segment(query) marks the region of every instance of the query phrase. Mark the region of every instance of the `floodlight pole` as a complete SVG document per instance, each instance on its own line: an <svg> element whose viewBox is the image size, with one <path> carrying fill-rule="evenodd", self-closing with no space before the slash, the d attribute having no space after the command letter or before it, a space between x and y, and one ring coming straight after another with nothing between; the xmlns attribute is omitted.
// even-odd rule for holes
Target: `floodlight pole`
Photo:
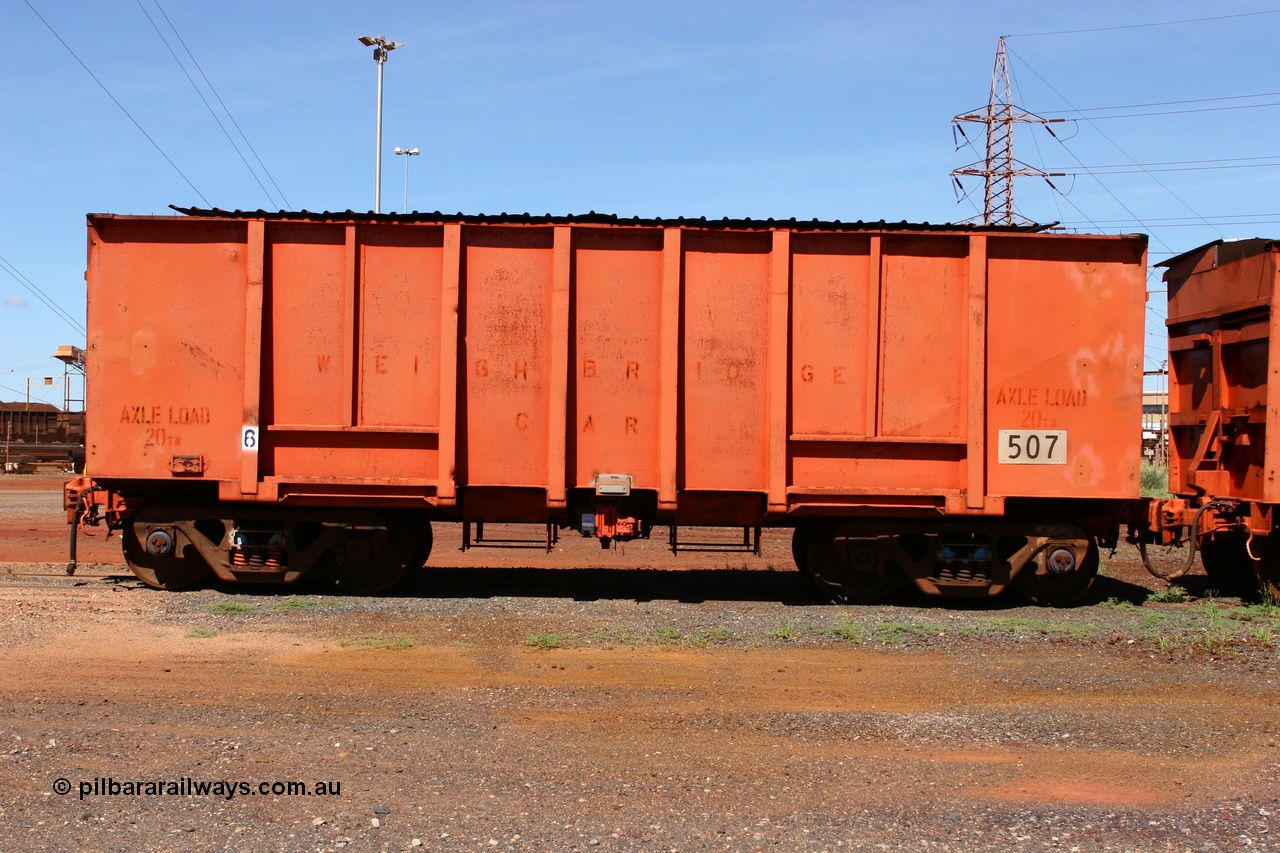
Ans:
<svg viewBox="0 0 1280 853"><path fill-rule="evenodd" d="M384 64L390 51L402 46L402 44L389 41L381 36L375 37L363 36L358 39L365 46L374 46L374 58L377 64L376 123L375 144L375 188L374 213L380 213L382 121L383 83Z"/></svg>
<svg viewBox="0 0 1280 853"><path fill-rule="evenodd" d="M395 155L401 155L406 156L405 165L404 200L404 213L408 214L408 188L409 168L408 166L410 157L420 155L420 151L417 147L410 149L403 149L397 146L394 150Z"/></svg>

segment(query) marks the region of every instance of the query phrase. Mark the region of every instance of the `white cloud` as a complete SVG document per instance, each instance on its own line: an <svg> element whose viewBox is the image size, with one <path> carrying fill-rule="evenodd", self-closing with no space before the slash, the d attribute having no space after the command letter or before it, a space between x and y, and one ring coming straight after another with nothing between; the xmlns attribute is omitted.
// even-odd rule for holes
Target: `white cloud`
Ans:
<svg viewBox="0 0 1280 853"><path fill-rule="evenodd" d="M30 306L25 299L20 295L13 295L6 299L3 303L4 306L10 308L26 308Z"/></svg>

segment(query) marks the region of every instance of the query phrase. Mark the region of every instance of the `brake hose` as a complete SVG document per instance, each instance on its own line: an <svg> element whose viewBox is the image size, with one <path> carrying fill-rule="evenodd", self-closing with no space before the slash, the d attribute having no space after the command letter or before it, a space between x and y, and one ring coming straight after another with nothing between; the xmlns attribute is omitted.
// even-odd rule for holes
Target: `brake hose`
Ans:
<svg viewBox="0 0 1280 853"><path fill-rule="evenodd" d="M1190 528L1189 537L1189 552L1184 565L1179 569L1166 573L1159 572L1149 561L1144 537L1139 538L1138 547L1144 566L1151 575L1166 581L1170 581L1178 579L1189 573L1193 566L1196 553L1200 519L1203 513L1212 508L1230 508L1225 504L1209 503L1199 508L1194 515Z"/></svg>

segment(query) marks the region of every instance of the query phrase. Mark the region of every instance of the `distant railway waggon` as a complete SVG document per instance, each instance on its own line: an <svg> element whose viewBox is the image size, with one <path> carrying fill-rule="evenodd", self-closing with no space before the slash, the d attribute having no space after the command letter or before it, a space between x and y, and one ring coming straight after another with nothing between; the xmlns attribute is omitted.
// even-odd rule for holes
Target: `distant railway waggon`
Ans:
<svg viewBox="0 0 1280 853"><path fill-rule="evenodd" d="M1139 499L1146 237L1049 234L1021 228L823 222L664 220L570 217L319 214L184 210L180 217L89 216L88 479L68 485L68 513L120 529L129 566L148 584L166 589L197 585L212 572L226 581L288 581L319 573L354 594L384 590L427 561L433 521L463 522L465 548L473 525L506 521L575 529L608 545L665 527L675 550L690 526L737 527L757 546L762 526L793 527L796 564L825 594L849 602L874 601L908 580L930 595L990 596L1011 588L1033 603L1062 604L1082 595L1125 523L1144 541L1176 541L1187 529Z"/></svg>
<svg viewBox="0 0 1280 853"><path fill-rule="evenodd" d="M81 443L84 433L84 415L79 412L66 412L48 403L0 402L0 440L12 444L27 444L32 445Z"/></svg>

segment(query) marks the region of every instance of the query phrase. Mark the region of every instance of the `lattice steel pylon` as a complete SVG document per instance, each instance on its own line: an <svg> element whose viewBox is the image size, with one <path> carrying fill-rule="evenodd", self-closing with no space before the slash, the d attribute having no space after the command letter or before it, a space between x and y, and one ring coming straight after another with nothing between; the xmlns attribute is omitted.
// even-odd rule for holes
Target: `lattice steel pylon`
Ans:
<svg viewBox="0 0 1280 853"><path fill-rule="evenodd" d="M1038 123L1047 125L1049 121L1017 107L1013 102L1004 39L1002 35L998 41L989 99L987 106L954 117L952 121L963 137L963 123L980 123L986 125L986 142L985 159L953 171L951 175L963 194L959 176L981 176L985 181L982 224L1014 225L1031 223L1016 213L1014 202L1014 178L1023 176L1050 177L1048 173L1020 162L1014 158L1014 130L1017 123Z"/></svg>

